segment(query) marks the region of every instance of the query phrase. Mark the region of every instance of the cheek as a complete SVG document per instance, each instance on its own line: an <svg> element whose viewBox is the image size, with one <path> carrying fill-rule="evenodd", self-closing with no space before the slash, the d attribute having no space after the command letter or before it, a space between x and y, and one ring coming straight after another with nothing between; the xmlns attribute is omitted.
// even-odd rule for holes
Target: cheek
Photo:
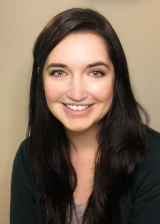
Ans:
<svg viewBox="0 0 160 224"><path fill-rule="evenodd" d="M50 101L54 101L58 100L58 99L62 92L61 92L60 88L56 88L58 87L52 83L47 83L47 81L44 85L45 96L48 103Z"/></svg>
<svg viewBox="0 0 160 224"><path fill-rule="evenodd" d="M113 84L111 85L106 84L106 85L104 84L102 85L101 85L95 88L94 91L95 99L96 97L99 101L104 102L108 100L108 101L112 101L113 95Z"/></svg>

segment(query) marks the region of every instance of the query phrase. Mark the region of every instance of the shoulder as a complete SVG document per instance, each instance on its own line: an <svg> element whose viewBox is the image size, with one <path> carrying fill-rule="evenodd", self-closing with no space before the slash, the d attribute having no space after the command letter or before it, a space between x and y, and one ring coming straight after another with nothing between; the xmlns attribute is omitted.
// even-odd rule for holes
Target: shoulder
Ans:
<svg viewBox="0 0 160 224"><path fill-rule="evenodd" d="M159 167L160 169L160 162L159 164L160 158L160 133L148 127L146 130L146 157L143 164L142 165L141 169L142 171L144 167L145 171L148 167L148 172L152 167L152 170L157 172L156 173L154 173L159 175L158 170ZM154 167L154 170L153 169Z"/></svg>
<svg viewBox="0 0 160 224"><path fill-rule="evenodd" d="M152 223L156 224L160 223L160 215L159 211L160 203L160 172L159 174L160 166L160 133L150 128L146 128L146 156L140 168L137 170L136 175L135 181L132 187L130 192L131 194L131 200L133 199L131 216L130 217L130 223L139 224L147 224ZM127 223L129 222L124 222Z"/></svg>
<svg viewBox="0 0 160 224"><path fill-rule="evenodd" d="M134 188L135 193L137 196L142 194L143 192L148 191L148 193L150 188L151 188L159 191L160 181L160 172L159 174L160 166L160 133L148 127L146 130L146 156L142 164L137 173L137 174L136 178L133 190Z"/></svg>
<svg viewBox="0 0 160 224"><path fill-rule="evenodd" d="M35 184L34 172L33 171L26 153L26 148L28 140L27 138L26 140L22 141L16 153L13 164L12 175L12 180L16 180L27 188L28 190L33 191L33 187Z"/></svg>
<svg viewBox="0 0 160 224"><path fill-rule="evenodd" d="M27 141L29 140L24 140L20 145L16 153L13 164L11 183L11 191L10 212L10 222L11 224L16 223L18 224L23 223L29 224L41 223L41 211L38 204L39 200L39 192L37 191L35 174L34 173L26 153Z"/></svg>
<svg viewBox="0 0 160 224"><path fill-rule="evenodd" d="M20 169L20 167L25 169L29 168L29 161L26 154L26 148L28 140L29 139L24 139L26 140L22 141L15 155L14 161L13 164L13 168L19 167Z"/></svg>
<svg viewBox="0 0 160 224"><path fill-rule="evenodd" d="M151 155L156 155L154 154L160 155L160 133L148 127L146 131L146 146L147 152Z"/></svg>

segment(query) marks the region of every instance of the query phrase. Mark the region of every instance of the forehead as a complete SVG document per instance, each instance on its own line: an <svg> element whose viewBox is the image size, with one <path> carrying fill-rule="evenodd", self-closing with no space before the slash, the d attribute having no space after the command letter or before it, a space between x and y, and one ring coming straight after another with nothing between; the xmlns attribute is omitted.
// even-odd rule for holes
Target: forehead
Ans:
<svg viewBox="0 0 160 224"><path fill-rule="evenodd" d="M110 61L107 49L107 47L103 38L95 34L91 33L72 33L68 35L50 52L50 53L47 59L46 64L52 63L54 60L54 62L69 63L67 64L79 62L84 63L89 63L94 61L98 61L103 60L101 61L109 62Z"/></svg>

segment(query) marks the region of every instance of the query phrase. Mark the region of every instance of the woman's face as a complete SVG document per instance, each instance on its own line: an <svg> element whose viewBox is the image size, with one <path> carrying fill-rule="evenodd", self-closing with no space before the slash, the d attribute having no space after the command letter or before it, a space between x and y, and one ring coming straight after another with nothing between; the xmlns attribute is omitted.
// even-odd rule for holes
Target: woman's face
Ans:
<svg viewBox="0 0 160 224"><path fill-rule="evenodd" d="M97 126L99 122L105 115L108 111L111 105L113 94L114 83L115 79L114 68L108 54L103 38L95 34L89 33L78 33L76 34L70 34L67 36L52 50L47 59L43 71L43 78L45 95L48 107L54 116L68 129L74 131L84 131L94 126ZM65 105L78 105L78 109L76 106L69 108ZM84 105L89 105L88 109L84 109Z"/></svg>

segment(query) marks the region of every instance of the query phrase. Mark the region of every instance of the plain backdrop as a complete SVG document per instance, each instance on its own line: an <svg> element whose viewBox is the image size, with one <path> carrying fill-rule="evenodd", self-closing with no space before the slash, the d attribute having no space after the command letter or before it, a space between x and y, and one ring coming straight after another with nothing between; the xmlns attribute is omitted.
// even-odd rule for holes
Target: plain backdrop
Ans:
<svg viewBox="0 0 160 224"><path fill-rule="evenodd" d="M32 66L32 51L34 42L39 33L49 20L58 13L64 10L74 7L82 7L96 9L108 19L119 36L127 58L131 79L132 87L136 98L148 112L151 120L150 127L160 132L160 48L160 0L63 0L59 1L51 0L0 0L0 224L9 224L10 192L10 185L13 160L16 152L22 140L24 140L26 132L28 115L28 98Z"/></svg>

